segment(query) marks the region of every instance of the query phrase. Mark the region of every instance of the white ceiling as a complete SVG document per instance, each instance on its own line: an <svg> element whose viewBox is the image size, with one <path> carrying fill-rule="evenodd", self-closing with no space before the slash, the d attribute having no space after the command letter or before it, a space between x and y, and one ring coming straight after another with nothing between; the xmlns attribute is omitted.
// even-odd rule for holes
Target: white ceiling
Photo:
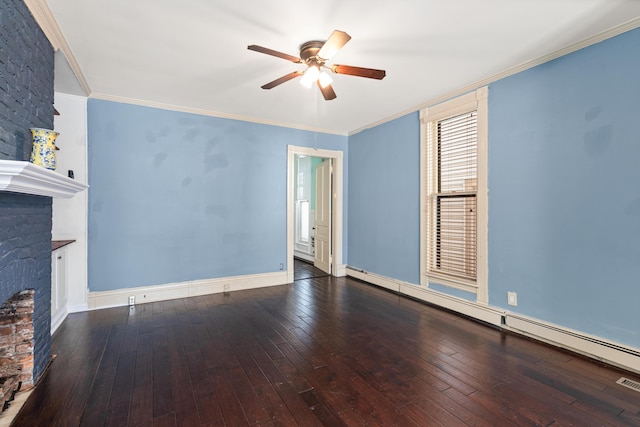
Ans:
<svg viewBox="0 0 640 427"><path fill-rule="evenodd" d="M254 121L347 134L401 113L412 111L425 104L525 63L541 58L625 23L634 26L640 15L640 0L405 0L383 1L361 0L290 1L244 0L47 0L48 5L90 89L90 96L172 106ZM388 77L380 81L344 75L332 75L337 99L325 102L317 88L307 89L294 80L270 90L262 90L260 86L281 76L304 67L279 58L247 50L247 45L256 44L298 57L300 44L309 40L326 39L334 29L346 31L353 38L331 59L333 63L385 69ZM56 90L69 93L81 91L64 56L57 55L56 64Z"/></svg>

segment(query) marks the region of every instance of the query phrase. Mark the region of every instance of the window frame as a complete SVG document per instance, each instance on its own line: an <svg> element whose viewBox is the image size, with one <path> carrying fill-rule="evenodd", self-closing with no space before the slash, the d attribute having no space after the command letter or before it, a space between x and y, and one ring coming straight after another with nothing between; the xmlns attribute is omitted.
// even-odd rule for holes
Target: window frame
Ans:
<svg viewBox="0 0 640 427"><path fill-rule="evenodd" d="M488 300L487 277L488 267L487 256L488 212L487 193L488 133L488 110L487 101L488 89L486 86L434 106L425 108L420 111L420 204L421 208L420 223L420 285L427 287L432 283L441 285L476 294L476 302L486 304ZM437 144L434 135L439 121L473 111L477 111L477 147L476 234L476 279L474 280L438 271L429 271L429 261L433 251L430 242L430 237L435 228L434 220L429 201L437 181L437 156L431 156L430 150L437 150ZM433 164L428 163L430 156L433 160Z"/></svg>

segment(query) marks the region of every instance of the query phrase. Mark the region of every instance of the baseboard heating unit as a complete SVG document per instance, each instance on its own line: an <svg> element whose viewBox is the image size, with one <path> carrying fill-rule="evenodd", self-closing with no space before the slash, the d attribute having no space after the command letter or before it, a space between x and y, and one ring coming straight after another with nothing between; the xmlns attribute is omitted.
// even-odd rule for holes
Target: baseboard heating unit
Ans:
<svg viewBox="0 0 640 427"><path fill-rule="evenodd" d="M510 313L505 313L505 325L506 329L534 338L553 345L568 349L615 366L638 373L640 373L640 349L627 346L563 327L524 316Z"/></svg>

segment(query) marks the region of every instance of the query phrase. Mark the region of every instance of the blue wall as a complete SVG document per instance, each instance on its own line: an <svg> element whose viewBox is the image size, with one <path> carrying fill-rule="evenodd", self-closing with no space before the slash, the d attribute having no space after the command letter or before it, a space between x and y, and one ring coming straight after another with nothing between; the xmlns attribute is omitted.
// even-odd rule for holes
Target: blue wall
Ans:
<svg viewBox="0 0 640 427"><path fill-rule="evenodd" d="M639 116L640 30L635 30L489 85L489 304L640 348L639 328L640 274L640 123ZM90 213L89 248L90 290L97 291L188 280L277 271L286 256L286 144L345 150L348 138L313 133L289 129L99 101L89 100ZM419 116L413 113L349 137L345 163L345 260L350 266L411 283L419 284ZM506 306L506 291L518 292L518 307Z"/></svg>
<svg viewBox="0 0 640 427"><path fill-rule="evenodd" d="M635 30L492 84L489 93L489 275L490 305L506 307L506 291L518 292L518 312L625 343L640 347L640 172L640 53L640 30Z"/></svg>
<svg viewBox="0 0 640 427"><path fill-rule="evenodd" d="M279 271L279 263L286 263L286 222L287 144L345 151L345 166L347 137L315 133L285 128L90 99L88 103L89 166L89 286L91 291L102 291L148 285Z"/></svg>
<svg viewBox="0 0 640 427"><path fill-rule="evenodd" d="M419 283L419 219L420 215L419 196L420 185L419 114L416 112L351 136L349 140L349 266L370 272L414 283Z"/></svg>
<svg viewBox="0 0 640 427"><path fill-rule="evenodd" d="M640 54L640 28L491 84L489 88L489 230L489 304L635 347L640 347L640 173ZM352 136L349 140L349 265L396 279L419 284L419 120L415 113ZM468 299L469 295L441 286L432 286L435 290ZM507 291L518 292L518 307L507 306Z"/></svg>

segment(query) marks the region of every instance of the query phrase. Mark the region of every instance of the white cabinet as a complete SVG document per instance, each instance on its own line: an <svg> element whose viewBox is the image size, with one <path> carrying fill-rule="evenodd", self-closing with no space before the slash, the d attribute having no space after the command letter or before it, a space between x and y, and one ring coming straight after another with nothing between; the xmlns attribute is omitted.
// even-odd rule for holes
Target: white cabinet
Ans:
<svg viewBox="0 0 640 427"><path fill-rule="evenodd" d="M68 285L67 287L67 259L67 246L62 246L52 251L52 272L51 276L52 280L51 295L51 334L53 334L66 317L67 313Z"/></svg>

